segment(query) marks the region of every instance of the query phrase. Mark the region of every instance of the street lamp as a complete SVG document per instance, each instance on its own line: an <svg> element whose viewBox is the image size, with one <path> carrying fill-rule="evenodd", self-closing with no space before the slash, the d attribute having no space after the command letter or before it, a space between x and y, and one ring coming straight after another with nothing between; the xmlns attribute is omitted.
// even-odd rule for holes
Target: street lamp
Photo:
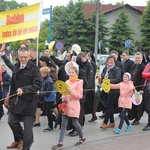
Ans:
<svg viewBox="0 0 150 150"><path fill-rule="evenodd" d="M100 0L97 0L96 5L96 24L95 37L95 50L94 48L95 60L97 61L98 45L98 41L99 29L99 21L100 7Z"/></svg>

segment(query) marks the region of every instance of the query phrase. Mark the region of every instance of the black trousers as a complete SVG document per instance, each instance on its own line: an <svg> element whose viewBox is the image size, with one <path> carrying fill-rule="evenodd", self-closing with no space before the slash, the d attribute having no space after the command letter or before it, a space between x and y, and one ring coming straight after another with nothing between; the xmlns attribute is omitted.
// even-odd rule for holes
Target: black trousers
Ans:
<svg viewBox="0 0 150 150"><path fill-rule="evenodd" d="M22 150L30 150L30 148L33 142L33 130L34 114L33 116L29 116L16 114L9 112L8 119L8 123L14 135L14 137L16 141L23 140L23 146ZM24 131L20 123L22 121L23 121L24 129Z"/></svg>
<svg viewBox="0 0 150 150"><path fill-rule="evenodd" d="M54 102L45 102L46 106L46 113L48 121L48 126L52 127L53 129L53 121L52 108L54 108Z"/></svg>
<svg viewBox="0 0 150 150"><path fill-rule="evenodd" d="M145 101L144 106L145 106L144 109L148 114L148 124L150 127L150 94L145 88L144 95L144 103Z"/></svg>
<svg viewBox="0 0 150 150"><path fill-rule="evenodd" d="M130 123L126 114L127 113L127 109L123 108L125 109L121 109L123 110L121 111L119 117L120 115L120 122L118 128L121 129L123 125L124 122L124 120L129 127Z"/></svg>
<svg viewBox="0 0 150 150"><path fill-rule="evenodd" d="M118 100L118 93L107 93L109 94L105 95L106 105L105 111L105 115L104 122L103 123L107 124L109 120L111 122L109 123L114 123L114 109L113 105L114 107L114 102Z"/></svg>

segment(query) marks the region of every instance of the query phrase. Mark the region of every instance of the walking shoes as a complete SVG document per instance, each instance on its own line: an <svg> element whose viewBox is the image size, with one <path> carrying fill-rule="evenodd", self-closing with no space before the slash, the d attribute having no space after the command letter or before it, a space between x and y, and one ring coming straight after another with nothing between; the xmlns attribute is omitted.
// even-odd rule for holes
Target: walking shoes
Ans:
<svg viewBox="0 0 150 150"><path fill-rule="evenodd" d="M132 128L132 125L128 125L125 130L125 132L129 132Z"/></svg>
<svg viewBox="0 0 150 150"><path fill-rule="evenodd" d="M104 124L104 123L99 127L102 129L106 129L107 128L107 124Z"/></svg>
<svg viewBox="0 0 150 150"><path fill-rule="evenodd" d="M16 142L14 141L11 145L7 146L7 149L17 148L20 149L23 147L23 141L21 140L18 141L20 142Z"/></svg>
<svg viewBox="0 0 150 150"><path fill-rule="evenodd" d="M109 123L107 126L107 128L114 128L115 127L115 123Z"/></svg>
<svg viewBox="0 0 150 150"><path fill-rule="evenodd" d="M121 129L117 128L116 128L112 131L116 133L116 134L120 134L121 133Z"/></svg>

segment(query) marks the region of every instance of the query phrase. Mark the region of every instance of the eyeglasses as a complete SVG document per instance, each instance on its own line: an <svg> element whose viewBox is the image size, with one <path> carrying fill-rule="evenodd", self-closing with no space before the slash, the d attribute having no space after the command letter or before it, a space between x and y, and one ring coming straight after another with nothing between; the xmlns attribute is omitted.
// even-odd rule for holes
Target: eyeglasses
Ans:
<svg viewBox="0 0 150 150"><path fill-rule="evenodd" d="M24 59L22 58L26 59L29 57L26 56L22 56L18 58Z"/></svg>

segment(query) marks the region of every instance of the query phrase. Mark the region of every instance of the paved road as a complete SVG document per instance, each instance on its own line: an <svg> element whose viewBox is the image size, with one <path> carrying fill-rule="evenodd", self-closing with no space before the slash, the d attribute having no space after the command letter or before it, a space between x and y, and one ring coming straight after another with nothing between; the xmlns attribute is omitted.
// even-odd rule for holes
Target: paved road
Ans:
<svg viewBox="0 0 150 150"><path fill-rule="evenodd" d="M91 117L91 115L87 115L86 118L85 126L83 130L87 140L84 144L78 147L75 147L74 144L78 141L78 137L72 137L68 136L68 131L66 134L64 144L64 148L61 149L64 150L121 150L150 150L150 141L149 143L150 136L150 132L146 132L142 131L143 127L146 125L147 121L147 114L145 113L138 126L134 126L133 130L131 132L127 133L123 132L126 126L125 124L124 126L121 134L117 135L113 133L113 129L108 129L104 131L99 128L103 120L101 119L98 120L92 123L87 122ZM34 137L35 141L32 146L31 150L50 150L52 145L56 144L58 140L59 135L59 131L60 132L58 128L50 132L46 132L46 133L42 131L47 125L47 118L45 117L41 117L41 127L35 127L34 130ZM12 134L10 129L7 123L7 116L6 111L5 109L5 114L1 121L0 122L0 150L6 150L6 146L12 142L13 140ZM118 115L115 115L116 125L118 125L119 120ZM101 71L103 67L104 66L101 66ZM101 114L97 113L97 116ZM11 72L10 69L9 72Z"/></svg>
<svg viewBox="0 0 150 150"><path fill-rule="evenodd" d="M124 132L126 125L124 125L122 132L119 136L113 133L113 129L107 129L106 131L102 131L99 127L102 122L102 120L100 119L92 123L89 123L88 120L89 120L91 116L89 115L86 116L86 121L84 129L84 133L86 137L86 142L82 145L78 147L75 147L74 144L78 141L78 137L69 137L67 131L65 138L64 144L64 148L61 149L64 150L114 150L121 150L119 149L126 150L150 150L150 141L149 143L150 136L150 132L146 132L142 131L142 129L145 125L147 122L147 114L145 113L138 126L134 126L133 130L131 132L127 133ZM41 118L41 127L35 127L34 130L34 135L35 141L32 146L31 150L50 150L52 145L56 144L58 140L59 133L59 129L58 128L53 131L49 132L42 132L43 128L45 128L47 124L47 120L45 116ZM7 124L7 115L6 113L0 122L0 150L6 150L6 145L10 144L13 140L12 134L10 129ZM118 124L119 119L117 114L115 116L116 124ZM97 113L98 116L101 113Z"/></svg>

